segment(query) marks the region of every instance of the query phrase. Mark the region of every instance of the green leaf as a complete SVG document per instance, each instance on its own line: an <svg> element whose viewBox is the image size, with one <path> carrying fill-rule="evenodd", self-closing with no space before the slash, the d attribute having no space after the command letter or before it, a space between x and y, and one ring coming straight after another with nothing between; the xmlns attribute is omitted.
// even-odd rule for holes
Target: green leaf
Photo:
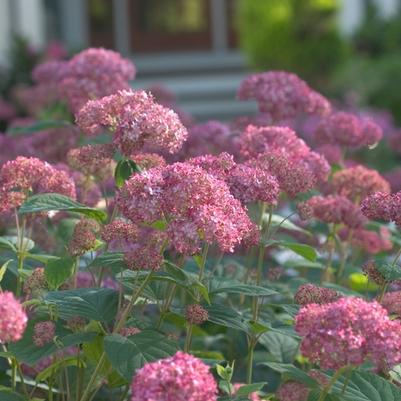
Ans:
<svg viewBox="0 0 401 401"><path fill-rule="evenodd" d="M278 291L271 290L271 289L260 286L245 284L238 281L223 279L225 278L219 279L213 279L211 283L211 288L209 292L211 294L225 293L234 294L241 294L253 297L276 295Z"/></svg>
<svg viewBox="0 0 401 401"><path fill-rule="evenodd" d="M259 341L269 352L273 356L277 362L282 363L292 363L294 360L297 354L299 346L299 342L290 336L286 336L276 332L270 331L265 333L260 336Z"/></svg>
<svg viewBox="0 0 401 401"><path fill-rule="evenodd" d="M400 266L388 263L389 264L377 264L377 269L384 277L387 281L392 281L401 279L401 268Z"/></svg>
<svg viewBox="0 0 401 401"><path fill-rule="evenodd" d="M123 377L130 382L136 370L140 368L146 363L158 360L175 354L178 348L177 344L159 332L151 330L146 330L133 336L127 338L117 334L113 334L105 337L104 342L104 349L114 369Z"/></svg>
<svg viewBox="0 0 401 401"><path fill-rule="evenodd" d="M17 251L20 245L17 236L2 236L4 237L0 237L0 246L4 245L4 247L6 247L15 252ZM34 241L26 237L24 237L22 241L21 247L26 251L28 251L35 247Z"/></svg>
<svg viewBox="0 0 401 401"><path fill-rule="evenodd" d="M61 258L56 260L50 260L47 264L44 269L46 280L49 285L50 289L56 289L63 283L73 275L74 269L76 263L74 258L70 257Z"/></svg>
<svg viewBox="0 0 401 401"><path fill-rule="evenodd" d="M237 390L235 395L239 397L242 396L246 396L254 392L260 391L267 383L268 382L261 382L257 383L254 383L242 386Z"/></svg>
<svg viewBox="0 0 401 401"><path fill-rule="evenodd" d="M247 323L240 313L224 305L218 304L213 304L204 307L208 312L208 320L213 323L223 326L247 332L249 328Z"/></svg>
<svg viewBox="0 0 401 401"><path fill-rule="evenodd" d="M33 324L24 334L23 338L17 342L9 344L9 351L17 358L20 363L25 363L33 367L37 362L43 358L54 354L57 350L64 349L69 347L87 342L90 342L96 337L97 333L91 333L93 332L70 334L64 335L57 338L57 345L54 343L48 343L42 347L38 347L32 342L33 328Z"/></svg>
<svg viewBox="0 0 401 401"><path fill-rule="evenodd" d="M260 365L269 367L273 370L285 375L289 378L304 384L309 387L313 388L318 386L318 382L310 376L305 372L291 364L278 363L272 362L267 362L265 363L261 363ZM355 401L357 400L352 400Z"/></svg>
<svg viewBox="0 0 401 401"><path fill-rule="evenodd" d="M3 279L8 267L9 263L13 261L13 259L10 259L8 260L4 263L0 269L0 284Z"/></svg>
<svg viewBox="0 0 401 401"><path fill-rule="evenodd" d="M105 267L112 270L113 272L118 273L122 271L127 269L127 265L124 261L124 257L123 253L117 252L106 252L100 255L99 255L89 264L88 268L96 268Z"/></svg>
<svg viewBox="0 0 401 401"><path fill-rule="evenodd" d="M358 370L353 372L351 376L345 392L341 395L341 399L345 401L401 401L401 390L390 382L375 374L367 371ZM332 389L332 395L341 394L343 386L344 378L343 378L335 384Z"/></svg>
<svg viewBox="0 0 401 401"><path fill-rule="evenodd" d="M6 239L6 237L0 237L0 248L5 248L10 250L14 252L17 252L17 250L15 246L10 240Z"/></svg>
<svg viewBox="0 0 401 401"><path fill-rule="evenodd" d="M26 259L30 259L38 261L43 264L46 264L50 262L48 261L55 261L61 258L52 255L42 254L38 254L26 253L25 256Z"/></svg>
<svg viewBox="0 0 401 401"><path fill-rule="evenodd" d="M53 363L49 366L40 372L36 377L36 381L40 382L43 381L47 380L48 378L56 373L61 369L70 366L84 367L84 363L81 359L74 356L69 356L71 357L64 358Z"/></svg>
<svg viewBox="0 0 401 401"><path fill-rule="evenodd" d="M115 171L114 175L115 181L117 187L120 188L124 185L125 181L129 179L133 174L142 172L141 171L141 170L137 164L133 161L128 159L123 159L118 162Z"/></svg>
<svg viewBox="0 0 401 401"><path fill-rule="evenodd" d="M45 121L38 121L28 126L15 126L7 130L7 135L13 136L26 135L45 130L57 128L70 127L73 125L70 122L61 120L49 120Z"/></svg>
<svg viewBox="0 0 401 401"><path fill-rule="evenodd" d="M80 289L61 291L53 291L46 294L44 299L45 303L57 306L59 316L64 319L68 319L77 316L85 317L90 320L94 320L102 322L108 322L116 317L118 305L118 292L109 288L80 288Z"/></svg>
<svg viewBox="0 0 401 401"><path fill-rule="evenodd" d="M275 214L274 213L271 217L271 227L273 227L282 228L287 230L300 232L306 234L310 236L311 234L310 232L298 226L289 220L279 215ZM267 222L268 220L268 214L264 216L264 220Z"/></svg>
<svg viewBox="0 0 401 401"><path fill-rule="evenodd" d="M25 398L21 395L10 390L10 389L3 387L1 388L0 389L0 400L3 401L26 401L26 398Z"/></svg>
<svg viewBox="0 0 401 401"><path fill-rule="evenodd" d="M289 249L308 260L312 262L316 262L317 255L315 249L309 245L296 243L288 242L279 242L278 245L285 248Z"/></svg>
<svg viewBox="0 0 401 401"><path fill-rule="evenodd" d="M102 222L107 219L107 213L98 209L88 207L85 205L79 203L66 196L54 193L46 193L44 194L39 194L31 196L23 203L18 212L20 214L55 211L66 211L78 213Z"/></svg>

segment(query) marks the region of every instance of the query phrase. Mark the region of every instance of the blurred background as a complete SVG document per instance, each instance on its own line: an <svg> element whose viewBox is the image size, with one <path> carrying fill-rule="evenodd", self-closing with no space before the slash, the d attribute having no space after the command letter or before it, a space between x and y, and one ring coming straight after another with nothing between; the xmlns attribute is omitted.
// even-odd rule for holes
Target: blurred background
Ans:
<svg viewBox="0 0 401 401"><path fill-rule="evenodd" d="M3 99L9 97L9 90L15 83L30 82L30 71L38 61L51 57L64 57L89 46L100 46L117 50L134 61L138 70L137 78L133 83L133 87L166 89L175 94L179 106L198 121L216 118L227 120L237 116L256 112L256 106L250 102L235 101L235 93L241 80L251 71L281 69L295 72L325 94L353 106L370 106L390 111L397 123L401 122L401 0L0 0L0 63L2 67L1 92Z"/></svg>

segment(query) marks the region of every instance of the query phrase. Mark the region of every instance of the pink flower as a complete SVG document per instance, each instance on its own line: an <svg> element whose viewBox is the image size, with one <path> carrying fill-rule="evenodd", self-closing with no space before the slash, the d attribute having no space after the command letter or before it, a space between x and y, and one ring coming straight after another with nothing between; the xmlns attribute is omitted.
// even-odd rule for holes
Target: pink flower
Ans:
<svg viewBox="0 0 401 401"><path fill-rule="evenodd" d="M144 367L137 372L133 379L132 386L132 401L217 401L217 386L215 381L209 370L208 366L198 359L188 354L181 352L177 352L174 356L151 363L147 363Z"/></svg>
<svg viewBox="0 0 401 401"><path fill-rule="evenodd" d="M72 237L68 245L68 250L70 254L74 256L78 256L82 255L95 247L96 243L96 234L100 232L100 227L98 223L94 220L88 219L83 219L75 225Z"/></svg>
<svg viewBox="0 0 401 401"><path fill-rule="evenodd" d="M324 304L332 302L337 300L340 296L337 291L327 288L317 286L313 284L306 284L300 286L294 296L294 300L297 304L302 305L313 304L311 303L320 304Z"/></svg>
<svg viewBox="0 0 401 401"><path fill-rule="evenodd" d="M0 170L0 212L6 212L19 207L29 195L37 193L58 193L75 199L76 195L74 182L64 171L60 171L49 164L36 158L17 157L15 160L5 163Z"/></svg>
<svg viewBox="0 0 401 401"><path fill-rule="evenodd" d="M136 71L133 63L127 59L122 58L117 52L100 48L89 48L79 53L66 63L65 70L59 82L59 90L63 97L67 99L72 111L77 112L88 100L101 98L112 94L120 90L129 88L129 81L134 79Z"/></svg>
<svg viewBox="0 0 401 401"><path fill-rule="evenodd" d="M117 203L124 216L137 224L150 224L158 220L166 221L170 245L180 252L193 254L198 251L201 239L209 243L216 242L222 251L230 251L252 230L253 226L241 204L230 194L229 189L225 183L215 178L200 167L194 166L187 163L175 163L175 164L159 168L155 168L133 176L126 182L117 197Z"/></svg>
<svg viewBox="0 0 401 401"><path fill-rule="evenodd" d="M375 170L370 169L360 165L359 166L351 167L337 172L333 175L332 184L333 191L337 194L346 197L354 202L358 200L358 203L370 195L376 192L381 192L388 193L391 191L389 183Z"/></svg>
<svg viewBox="0 0 401 401"><path fill-rule="evenodd" d="M385 293L385 294L380 302L381 304L387 311L390 315L397 315L397 319L401 317L401 291L392 291L394 292L389 292Z"/></svg>
<svg viewBox="0 0 401 401"><path fill-rule="evenodd" d="M143 91L124 90L98 100L90 100L77 114L77 124L87 135L97 134L106 128L113 132L113 143L122 153L128 157L135 153L143 151L164 151L175 154L181 147L187 136L187 131L175 112L155 102L151 95Z"/></svg>
<svg viewBox="0 0 401 401"><path fill-rule="evenodd" d="M401 191L394 194L379 192L373 194L368 197L363 201L361 205L361 209L364 214L371 219L387 221L394 221L397 225L401 225Z"/></svg>
<svg viewBox="0 0 401 401"><path fill-rule="evenodd" d="M332 195L326 196L314 196L307 201L298 204L298 211L301 218L306 220L307 219L314 218L322 221L326 223L343 224L352 228L358 228L365 224L366 220L359 208L346 198L342 196Z"/></svg>
<svg viewBox="0 0 401 401"><path fill-rule="evenodd" d="M52 342L54 337L55 337L55 326L54 322L50 321L42 321L44 322L39 322L34 325L34 329L33 340L34 344L38 347L42 347L47 344Z"/></svg>
<svg viewBox="0 0 401 401"><path fill-rule="evenodd" d="M166 163L165 159L161 156L157 154L153 153L144 153L140 154L139 152L139 154L135 154L130 157L130 159L134 161L138 166L141 170L148 170L155 167L161 167L166 165Z"/></svg>
<svg viewBox="0 0 401 401"><path fill-rule="evenodd" d="M338 301L322 305L310 304L302 308L295 319L295 331L303 337L301 344L301 353L313 362L318 364L324 369L336 369L349 365L358 366L370 359L379 368L394 366L401 361L401 323L397 321L391 321L385 309L376 302L367 302L358 298L340 298Z"/></svg>
<svg viewBox="0 0 401 401"><path fill-rule="evenodd" d="M379 233L361 228L358 228L352 231L351 242L352 246L358 247L362 249L366 252L372 254L376 254L380 252L387 251L391 250L393 246L390 233L386 227L382 227ZM339 236L342 240L346 240L349 238L350 230L346 228L339 231Z"/></svg>
<svg viewBox="0 0 401 401"><path fill-rule="evenodd" d="M318 143L337 145L343 147L349 147L355 149L365 146L373 145L379 141L383 135L382 129L373 120L365 118L361 118L353 114L345 112L336 112L321 120L315 131L315 138Z"/></svg>
<svg viewBox="0 0 401 401"><path fill-rule="evenodd" d="M315 150L316 152L322 154L328 162L332 165L341 163L342 158L341 149L339 146L335 145L327 144L326 144L318 146Z"/></svg>
<svg viewBox="0 0 401 401"><path fill-rule="evenodd" d="M2 292L0 295L0 343L16 342L21 339L26 327L28 318L24 310L21 305L11 292Z"/></svg>
<svg viewBox="0 0 401 401"><path fill-rule="evenodd" d="M238 91L237 95L240 100L256 99L260 111L268 114L276 121L294 117L301 113L324 115L330 111L330 103L321 95L310 88L307 83L294 74L283 71L270 71L251 75L242 82Z"/></svg>

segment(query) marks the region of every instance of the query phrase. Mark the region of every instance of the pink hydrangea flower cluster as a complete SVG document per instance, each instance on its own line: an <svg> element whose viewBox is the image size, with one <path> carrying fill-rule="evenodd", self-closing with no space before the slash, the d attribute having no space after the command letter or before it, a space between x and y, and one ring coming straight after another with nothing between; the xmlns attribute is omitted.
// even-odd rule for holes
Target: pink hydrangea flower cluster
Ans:
<svg viewBox="0 0 401 401"><path fill-rule="evenodd" d="M370 169L360 165L352 167L336 172L333 176L332 183L332 189L334 193L346 197L352 201L358 203L367 197L367 196L377 192L389 193L391 191L389 183L375 170Z"/></svg>
<svg viewBox="0 0 401 401"><path fill-rule="evenodd" d="M113 132L113 144L127 157L142 151L163 151L175 154L182 146L188 134L186 129L175 112L155 102L152 96L144 91L122 90L112 95L96 100L89 101L77 114L77 124L87 135L95 135L107 129Z"/></svg>
<svg viewBox="0 0 401 401"><path fill-rule="evenodd" d="M351 113L345 112L336 112L322 119L316 129L314 136L317 142L321 144L329 144L356 149L365 146L370 146L379 142L383 135L381 127L372 120L365 118L361 118Z"/></svg>
<svg viewBox="0 0 401 401"><path fill-rule="evenodd" d="M312 188L317 182L326 180L330 169L329 165L323 156L311 150L307 144L301 139L296 134L293 130L287 127L257 127L249 125L240 137L239 143L241 154L248 159L247 164L259 167L266 170L276 176L283 190L294 196L300 192L304 192Z"/></svg>
<svg viewBox="0 0 401 401"><path fill-rule="evenodd" d="M306 284L300 286L297 290L294 296L294 300L298 305L317 304L324 304L336 301L340 296L338 292L330 288L320 287L313 284Z"/></svg>
<svg viewBox="0 0 401 401"><path fill-rule="evenodd" d="M161 167L166 165L166 160L161 156L157 154L153 153L144 153L140 154L136 154L131 156L130 159L134 161L141 170L148 170L155 167Z"/></svg>
<svg viewBox="0 0 401 401"><path fill-rule="evenodd" d="M341 147L337 146L338 145L327 144L323 144L314 149L319 154L323 155L330 165L336 164L340 164L342 160L342 154Z"/></svg>
<svg viewBox="0 0 401 401"><path fill-rule="evenodd" d="M232 152L234 145L234 138L228 125L218 121L212 120L207 122L194 125L188 130L188 139L184 145L182 151L183 154L188 157L193 157L210 154L218 154L224 151Z"/></svg>
<svg viewBox="0 0 401 401"><path fill-rule="evenodd" d="M55 337L55 332L56 330L55 325L53 321L41 321L43 322L39 322L34 325L33 342L37 347L42 347L47 344L52 342L54 337Z"/></svg>
<svg viewBox="0 0 401 401"><path fill-rule="evenodd" d="M326 223L343 224L351 228L358 228L363 226L367 221L358 206L354 205L350 200L342 196L334 195L330 195L326 196L314 196L305 202L299 203L297 207L300 217L304 220L314 218L322 221Z"/></svg>
<svg viewBox="0 0 401 401"><path fill-rule="evenodd" d="M397 225L401 225L401 191L394 194L390 194L388 190L385 192L378 192L374 193L365 199L361 204L361 209L365 216L371 219L377 220L390 221L394 221Z"/></svg>
<svg viewBox="0 0 401 401"><path fill-rule="evenodd" d="M17 157L15 160L7 162L1 167L0 174L0 212L7 212L19 207L29 195L37 193L58 193L75 199L76 195L75 186L73 180L64 172L58 170L49 164L36 158Z"/></svg>
<svg viewBox="0 0 401 401"><path fill-rule="evenodd" d="M227 153L223 153L217 156L207 155L189 159L188 163L199 166L218 179L225 181L234 197L239 200L244 204L248 204L253 202L260 201L270 204L276 204L279 194L280 189L277 179L266 171L258 167L249 166L244 164L239 164L235 163L233 157Z"/></svg>
<svg viewBox="0 0 401 401"><path fill-rule="evenodd" d="M307 83L294 74L283 71L270 71L251 75L242 82L238 91L237 95L240 100L245 100L254 99L258 102L259 110L268 114L276 121L294 117L301 113L324 115L328 113L331 109L330 104L324 97L309 87Z"/></svg>
<svg viewBox="0 0 401 401"><path fill-rule="evenodd" d="M87 176L91 175L99 179L104 178L111 174L111 167L110 167L115 150L112 144L97 144L95 145L87 145L77 148L72 149L69 151L67 156L69 165Z"/></svg>
<svg viewBox="0 0 401 401"><path fill-rule="evenodd" d="M381 305L385 308L390 315L397 315L397 319L401 317L401 291L391 291L393 292L389 292L385 293L381 301L380 300Z"/></svg>
<svg viewBox="0 0 401 401"><path fill-rule="evenodd" d="M95 99L110 95L119 90L129 88L129 81L134 79L136 71L134 64L130 61L121 57L117 52L100 48L89 48L77 54L68 61L50 61L40 65L33 71L33 78L40 85L49 85L49 83L57 84L57 90L60 97L67 100L70 107L73 112L77 112L88 100Z"/></svg>
<svg viewBox="0 0 401 401"><path fill-rule="evenodd" d="M148 363L135 374L131 387L132 391L132 401L217 401L217 386L208 366L198 359L188 354L181 352L177 352L174 356L151 363Z"/></svg>
<svg viewBox="0 0 401 401"><path fill-rule="evenodd" d="M230 194L229 189L225 183L215 178L200 167L191 165L187 163L177 163L161 168L155 168L133 176L127 181L117 196L117 203L124 216L137 224L150 224L159 220L165 220L167 224L168 241L178 252L186 254L194 254L200 250L201 240L209 243L216 242L222 251L233 251L235 245L239 243L254 227L239 201Z"/></svg>
<svg viewBox="0 0 401 401"><path fill-rule="evenodd" d="M7 291L0 293L0 343L4 344L10 342L15 342L21 339L26 328L28 318L24 310L18 300L14 297L13 293Z"/></svg>
<svg viewBox="0 0 401 401"><path fill-rule="evenodd" d="M348 297L350 298L341 298L335 302L321 305L311 304L304 306L297 315L295 321L295 331L303 337L301 344L301 353L313 362L319 364L322 369L336 369L349 365L358 366L370 359L378 368L389 368L401 362L401 322L390 320L386 310L376 302L367 302L359 298Z"/></svg>

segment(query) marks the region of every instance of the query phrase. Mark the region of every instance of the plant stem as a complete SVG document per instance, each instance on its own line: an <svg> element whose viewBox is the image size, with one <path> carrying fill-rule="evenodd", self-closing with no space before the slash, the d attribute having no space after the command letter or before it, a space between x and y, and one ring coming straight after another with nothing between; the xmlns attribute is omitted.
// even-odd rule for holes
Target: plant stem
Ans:
<svg viewBox="0 0 401 401"><path fill-rule="evenodd" d="M192 336L193 326L190 322L189 324L188 322L187 327L186 339L184 347L184 352L188 353L190 350L192 340Z"/></svg>
<svg viewBox="0 0 401 401"><path fill-rule="evenodd" d="M344 368L341 368L337 370L330 381L327 386L325 386L321 393L319 398L318 401L324 401L325 399L332 387L342 374L344 370Z"/></svg>
<svg viewBox="0 0 401 401"><path fill-rule="evenodd" d="M103 364L106 358L106 356L105 352L103 352L94 371L82 396L80 400L81 401L85 401L89 398L91 390L92 387L95 382L97 377L103 366Z"/></svg>
<svg viewBox="0 0 401 401"><path fill-rule="evenodd" d="M247 384L251 384L252 382L253 368L254 348L254 343L253 339L249 339L249 343L247 361Z"/></svg>

